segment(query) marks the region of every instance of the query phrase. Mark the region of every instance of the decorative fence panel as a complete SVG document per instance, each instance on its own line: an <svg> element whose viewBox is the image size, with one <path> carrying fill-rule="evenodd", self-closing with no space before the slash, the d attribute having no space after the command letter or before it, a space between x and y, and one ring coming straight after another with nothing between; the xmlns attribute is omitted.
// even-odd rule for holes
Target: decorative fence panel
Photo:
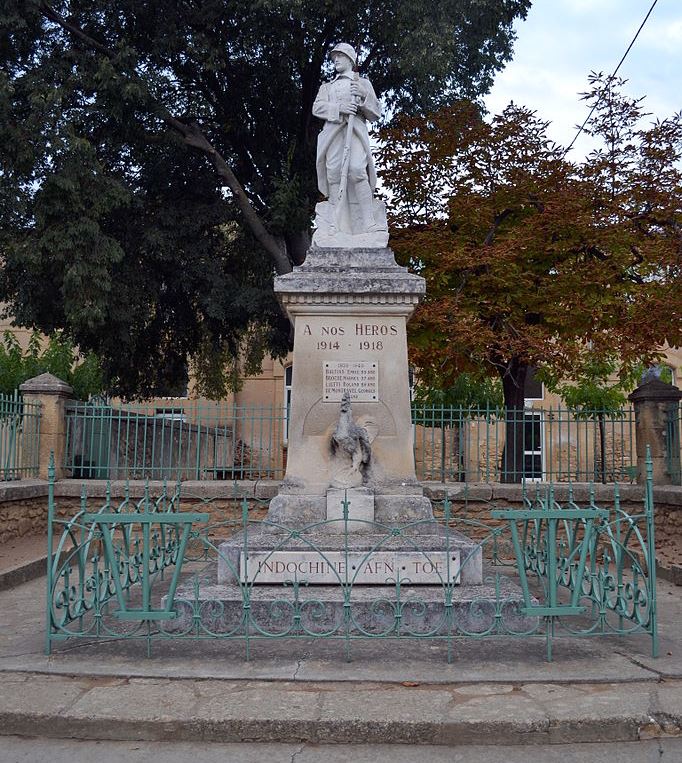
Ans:
<svg viewBox="0 0 682 763"><path fill-rule="evenodd" d="M13 395L0 395L0 480L6 481L39 476L39 458L41 407L39 403L25 402L16 390Z"/></svg>
<svg viewBox="0 0 682 763"><path fill-rule="evenodd" d="M286 409L278 406L237 406L220 402L183 401L174 406L71 403L67 408L67 440L64 467L73 478L199 480L282 479L286 462ZM635 415L632 410L571 412L565 409L529 409L513 412L495 409L475 409L429 406L413 406L415 462L418 479L445 482L510 482L533 481L570 482L629 482L636 477ZM518 436L507 436L511 428Z"/></svg>
<svg viewBox="0 0 682 763"><path fill-rule="evenodd" d="M415 454L418 479L445 482L510 482L533 481L562 482L601 482L605 483L634 481L636 472L635 416L632 407L616 411L588 410L576 412L558 408L529 408L517 411L485 408L472 409L435 406L412 407L415 426ZM507 436L510 429L516 429L517 437Z"/></svg>
<svg viewBox="0 0 682 763"><path fill-rule="evenodd" d="M497 509L475 519L465 510L456 514L447 500L435 506L435 520L391 524L366 521L364 546L358 553L357 519L349 520L353 508L345 499L341 518L293 528L266 521L261 510L227 493L224 501L194 498L177 487L153 498L147 489L141 499L106 500L94 511L84 493L80 511L70 519L60 519L50 480L48 550L55 538L58 542L48 564L46 652L65 641L141 640L149 650L162 641L221 639L243 645L248 659L252 643L277 639L338 640L350 659L352 644L359 639L417 639L446 643L449 660L456 643L491 638L542 639L551 660L554 639L561 634L577 637L648 635L654 656L658 649L652 472L650 461L642 513L630 514L621 509L616 485L612 510L595 505L593 491L585 505L577 505L569 486L563 506L557 503L552 486L526 498L524 509ZM297 554L282 569L283 579L265 585L279 551L293 548ZM396 566L391 555L396 543L409 550L409 562ZM321 570L329 578L324 585L313 585ZM380 577L379 585L364 585L369 574ZM430 584L416 584L417 576L431 574ZM437 536L441 553L426 541Z"/></svg>
<svg viewBox="0 0 682 763"><path fill-rule="evenodd" d="M249 407L207 402L184 401L176 406L120 405L75 402L67 405L65 467L73 478L197 480L278 479L283 477L283 443L284 411L278 406Z"/></svg>

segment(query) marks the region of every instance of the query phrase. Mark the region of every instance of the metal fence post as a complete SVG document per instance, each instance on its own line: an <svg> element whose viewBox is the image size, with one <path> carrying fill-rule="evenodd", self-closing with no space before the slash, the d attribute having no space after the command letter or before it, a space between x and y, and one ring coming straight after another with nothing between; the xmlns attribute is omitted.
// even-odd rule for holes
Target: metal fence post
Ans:
<svg viewBox="0 0 682 763"><path fill-rule="evenodd" d="M53 583L52 579L53 565L53 526L55 510L54 499L55 465L54 454L50 453L48 465L48 506L47 529L46 595L45 652L48 656L51 652L52 610L52 591Z"/></svg>

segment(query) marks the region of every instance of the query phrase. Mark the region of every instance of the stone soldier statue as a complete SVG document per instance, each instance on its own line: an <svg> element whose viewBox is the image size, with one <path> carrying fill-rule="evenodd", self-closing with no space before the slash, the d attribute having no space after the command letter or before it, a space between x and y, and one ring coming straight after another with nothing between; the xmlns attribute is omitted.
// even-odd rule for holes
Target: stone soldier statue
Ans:
<svg viewBox="0 0 682 763"><path fill-rule="evenodd" d="M376 186L376 176L366 122L378 120L381 113L380 105L370 81L353 71L357 64L357 54L350 44L340 43L330 53L337 76L322 85L313 105L313 114L326 122L318 138L317 153L317 174L319 191L329 200L317 205L314 242L319 246L387 246L387 229L384 205L372 197Z"/></svg>

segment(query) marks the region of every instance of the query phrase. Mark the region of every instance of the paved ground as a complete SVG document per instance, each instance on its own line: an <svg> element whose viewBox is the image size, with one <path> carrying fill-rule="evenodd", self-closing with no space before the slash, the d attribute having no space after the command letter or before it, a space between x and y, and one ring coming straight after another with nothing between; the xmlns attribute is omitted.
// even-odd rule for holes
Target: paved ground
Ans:
<svg viewBox="0 0 682 763"><path fill-rule="evenodd" d="M12 587L24 582L40 577L45 574L46 566L46 554L47 540L45 536L38 535L15 538L0 544L0 590ZM55 537L54 544L55 549L58 541Z"/></svg>
<svg viewBox="0 0 682 763"><path fill-rule="evenodd" d="M5 737L0 750L0 763L71 763L91 760L100 763L159 763L186 763L191 760L207 763L261 763L266 760L272 763L373 763L413 763L417 759L423 763L528 763L528 748L507 748L502 751L499 746L444 747L421 745L371 745L241 744L142 742L87 742L71 740L47 740L13 737ZM540 763L676 763L682 760L682 739L666 739L632 743L617 743L607 746L591 744L539 746L532 748L533 758Z"/></svg>
<svg viewBox="0 0 682 763"><path fill-rule="evenodd" d="M511 762L528 757L522 745L534 744L538 761L571 761L569 743L625 743L622 755L603 745L585 748L586 760L682 760L682 626L682 589L661 581L659 588L661 658L651 659L649 639L642 636L620 639L557 639L554 663L545 662L543 641L467 642L457 647L453 664L447 665L445 647L438 643L376 642L354 644L352 663L345 662L341 644L303 641L255 644L250 662L245 662L241 645L224 642L167 642L156 645L152 659L146 659L144 645L116 642L60 646L50 658L43 656L44 582L42 578L0 593L0 733L65 739L57 744L63 755L91 748L66 739L111 740L97 749L115 757L118 741L141 741L131 760L143 760L151 748L143 742L175 741L174 754L181 755L183 742L260 743L233 748L233 760L263 760L266 744L278 742L276 759L289 760L304 745L294 761L316 760L316 743L353 744L353 754L343 757L343 747L325 746L324 760L402 760L412 744L425 745L424 761L463 760L471 762L501 759L489 750L474 745L504 745L504 760ZM0 748L11 759L40 761L41 749L52 741L3 739ZM221 749L209 746L203 760L217 759ZM397 756L385 744L400 743ZM366 751L358 743L374 745ZM448 746L448 756L438 745Z"/></svg>

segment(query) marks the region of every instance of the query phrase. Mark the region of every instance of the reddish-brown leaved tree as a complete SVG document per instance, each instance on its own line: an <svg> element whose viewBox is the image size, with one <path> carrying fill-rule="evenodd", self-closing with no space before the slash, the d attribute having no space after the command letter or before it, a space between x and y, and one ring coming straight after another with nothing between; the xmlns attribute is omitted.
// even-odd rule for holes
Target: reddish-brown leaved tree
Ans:
<svg viewBox="0 0 682 763"><path fill-rule="evenodd" d="M570 379L587 359L619 357L622 368L655 359L662 343L682 344L682 296L680 286L682 242L682 118L680 114L642 129L642 102L622 96L621 83L594 75L586 101L599 101L587 130L604 143L581 164L572 164L546 134L547 124L529 110L512 104L488 122L467 102L426 117L398 117L381 135L382 179L392 200L392 246L399 257L427 279L427 296L410 324L410 353L424 384L444 389L463 371L500 376L503 385L507 423L502 472L510 482L523 473L522 419L525 380L529 368L539 366Z"/></svg>

